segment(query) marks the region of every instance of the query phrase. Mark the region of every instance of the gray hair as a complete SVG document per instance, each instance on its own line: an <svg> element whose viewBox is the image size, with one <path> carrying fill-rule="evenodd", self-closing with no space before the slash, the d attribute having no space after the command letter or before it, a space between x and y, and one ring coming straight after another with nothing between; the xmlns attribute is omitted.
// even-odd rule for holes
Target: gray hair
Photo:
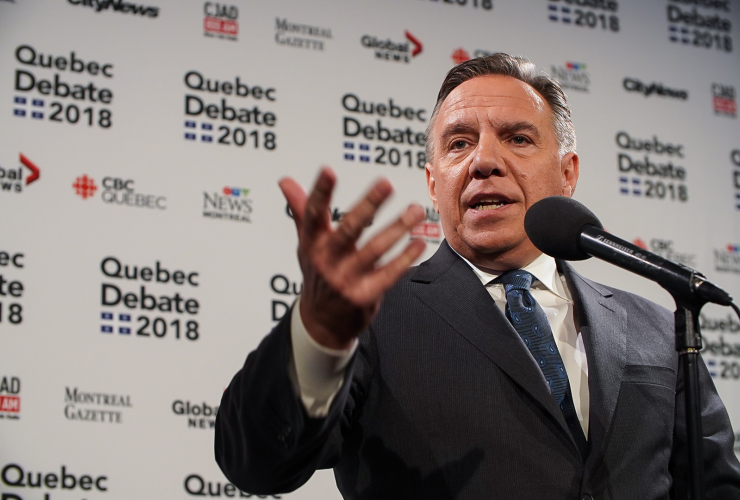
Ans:
<svg viewBox="0 0 740 500"><path fill-rule="evenodd" d="M488 56L472 59L456 66L449 71L441 86L433 112L426 130L426 141L425 145L427 161L432 163L434 152L434 144L432 132L440 107L448 95L458 86L466 81L479 76L494 75L510 76L526 83L539 93L549 105L551 109L551 123L558 143L559 153L561 157L570 152L574 152L576 148L576 141L575 130L571 120L571 114L567 99L559 83L547 74L537 75L535 65L525 58L502 53L495 53Z"/></svg>

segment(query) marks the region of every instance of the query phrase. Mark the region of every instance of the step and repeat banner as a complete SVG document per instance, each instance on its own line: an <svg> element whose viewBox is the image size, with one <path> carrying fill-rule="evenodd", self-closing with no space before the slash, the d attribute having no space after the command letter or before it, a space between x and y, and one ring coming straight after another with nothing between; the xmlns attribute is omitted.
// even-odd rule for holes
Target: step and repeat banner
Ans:
<svg viewBox="0 0 740 500"><path fill-rule="evenodd" d="M444 74L457 62L498 51L524 55L561 82L571 101L583 171L575 197L591 208L610 231L671 260L702 270L709 278L740 298L740 127L736 96L740 83L740 0L235 0L0 0L0 494L3 500L51 500L225 497L250 497L224 479L213 459L214 422L222 391L253 348L287 310L301 288L293 222L276 183L286 174L309 186L321 165L332 165L340 180L330 213L337 222L373 180L384 175L395 185L396 195L370 228L378 229L412 201L424 205L428 217L412 234L427 241L426 259L443 238L425 186L424 131ZM707 365L740 432L740 322L726 309L708 305L701 316ZM673 309L671 297L654 283L593 260L577 264L580 271L596 280L641 294ZM292 499L339 499L331 471L320 471L299 491L279 496Z"/></svg>

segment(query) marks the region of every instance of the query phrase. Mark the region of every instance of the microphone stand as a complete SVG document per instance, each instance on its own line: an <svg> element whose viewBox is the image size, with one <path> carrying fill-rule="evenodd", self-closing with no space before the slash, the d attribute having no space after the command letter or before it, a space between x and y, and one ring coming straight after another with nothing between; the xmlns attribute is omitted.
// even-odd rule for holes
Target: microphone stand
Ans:
<svg viewBox="0 0 740 500"><path fill-rule="evenodd" d="M702 440L701 408L698 365L702 341L699 323L699 313L706 301L692 297L683 296L672 292L677 308L674 314L675 322L675 330L676 350L679 356L679 365L683 372L684 397L689 461L689 486L692 500L704 500L704 476Z"/></svg>

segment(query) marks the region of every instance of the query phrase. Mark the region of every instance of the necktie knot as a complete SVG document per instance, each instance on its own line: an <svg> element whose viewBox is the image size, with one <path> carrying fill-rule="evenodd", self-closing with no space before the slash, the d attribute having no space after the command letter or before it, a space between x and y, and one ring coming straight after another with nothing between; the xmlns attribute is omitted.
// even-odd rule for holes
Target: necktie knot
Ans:
<svg viewBox="0 0 740 500"><path fill-rule="evenodd" d="M507 295L512 290L529 290L535 278L532 274L519 268L518 270L507 271L501 275L494 281L503 284Z"/></svg>

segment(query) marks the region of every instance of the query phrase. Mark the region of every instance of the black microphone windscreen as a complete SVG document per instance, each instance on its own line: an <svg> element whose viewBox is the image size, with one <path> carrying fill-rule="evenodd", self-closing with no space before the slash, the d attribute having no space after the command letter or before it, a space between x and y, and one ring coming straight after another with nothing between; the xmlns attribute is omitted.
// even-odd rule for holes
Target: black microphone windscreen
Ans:
<svg viewBox="0 0 740 500"><path fill-rule="evenodd" d="M530 207L525 216L524 226L528 237L536 247L547 255L564 260L585 260L591 256L582 251L579 246L580 237L583 226L590 224L600 229L604 228L598 218L582 204L571 198L560 196L553 196L542 199Z"/></svg>

